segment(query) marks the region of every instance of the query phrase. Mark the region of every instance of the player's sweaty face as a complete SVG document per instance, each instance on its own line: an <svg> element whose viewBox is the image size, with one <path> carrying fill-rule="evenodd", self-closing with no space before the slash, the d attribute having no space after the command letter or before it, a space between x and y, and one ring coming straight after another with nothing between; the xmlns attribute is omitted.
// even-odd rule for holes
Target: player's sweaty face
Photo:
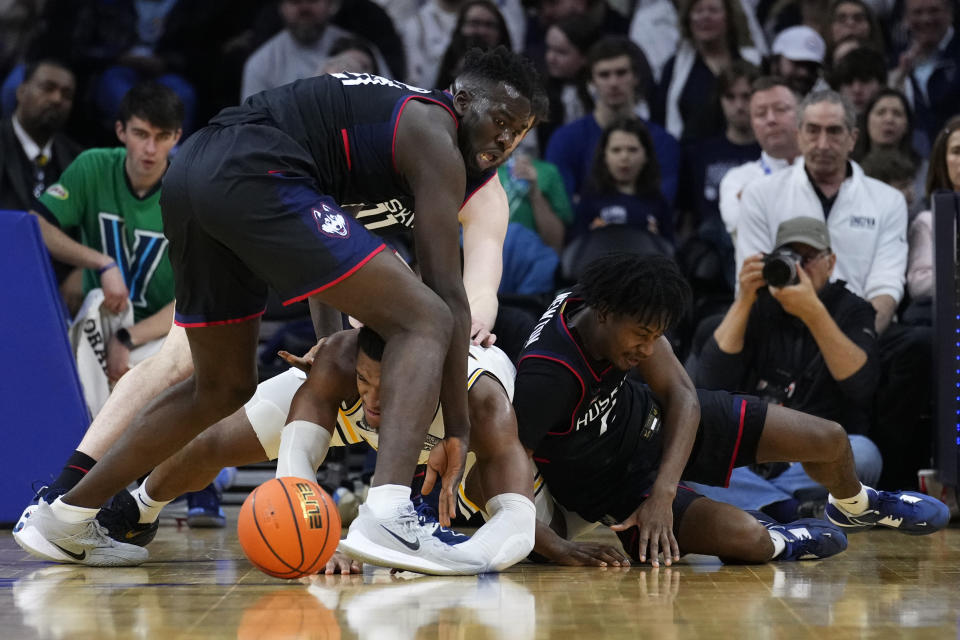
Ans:
<svg viewBox="0 0 960 640"><path fill-rule="evenodd" d="M533 123L530 101L510 86L489 84L485 89L474 87L458 134L460 147L468 172L483 172L501 165L519 144Z"/></svg>
<svg viewBox="0 0 960 640"><path fill-rule="evenodd" d="M605 357L618 369L624 371L634 368L653 354L655 343L663 334L664 328L655 323L641 321L629 316L610 314L607 317L607 335L608 341Z"/></svg>
<svg viewBox="0 0 960 640"><path fill-rule="evenodd" d="M380 425L380 384L381 364L361 351L357 354L356 370L357 386L360 398L363 403L364 418L371 428L378 429Z"/></svg>

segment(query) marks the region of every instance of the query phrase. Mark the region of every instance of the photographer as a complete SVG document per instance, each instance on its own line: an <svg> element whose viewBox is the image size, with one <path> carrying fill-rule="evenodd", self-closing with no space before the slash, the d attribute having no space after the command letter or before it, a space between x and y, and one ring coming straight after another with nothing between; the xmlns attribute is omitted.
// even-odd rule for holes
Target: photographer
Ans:
<svg viewBox="0 0 960 640"><path fill-rule="evenodd" d="M790 168L751 182L743 190L736 251L738 271L748 255L772 250L777 227L784 220L798 216L808 216L825 221L832 237L837 256L836 277L845 280L849 289L872 304L877 311L876 326L879 335L886 330L903 295L907 256L907 209L905 200L899 191L865 175L860 167L850 159L858 134L855 111L849 101L832 91L817 91L805 98L799 108L798 143L803 162L794 162Z"/></svg>
<svg viewBox="0 0 960 640"><path fill-rule="evenodd" d="M865 175L861 167L849 158L857 140L856 115L849 101L833 91L815 91L800 104L797 141L802 157L788 168L750 182L743 190L736 242L737 271L750 255L774 249L777 226L791 217L806 216L825 221L836 257L834 278L845 281L848 289L871 304L876 311L875 328L879 338L881 376L875 399L875 422L870 433L887 460L879 486L889 488L915 485L917 470L930 464L933 427L931 404L932 334L929 328L905 326L892 321L903 296L907 259L907 205L900 191Z"/></svg>
<svg viewBox="0 0 960 640"><path fill-rule="evenodd" d="M873 306L848 290L842 280L829 282L838 257L832 252L829 232L824 222L810 217L797 217L782 222L777 229L775 251L767 256L758 253L747 257L740 272L738 296L704 347L695 380L697 387L745 391L764 397L771 402L841 423L850 435L858 474L866 485L877 481L881 465L879 451L863 434L868 431L871 404L880 373ZM817 486L799 468L783 475L792 478L785 500L797 489ZM751 473L746 470L736 470L730 486L735 490L748 479L737 476ZM749 503L733 502L744 508L762 507L770 502ZM721 494L707 496L724 500Z"/></svg>

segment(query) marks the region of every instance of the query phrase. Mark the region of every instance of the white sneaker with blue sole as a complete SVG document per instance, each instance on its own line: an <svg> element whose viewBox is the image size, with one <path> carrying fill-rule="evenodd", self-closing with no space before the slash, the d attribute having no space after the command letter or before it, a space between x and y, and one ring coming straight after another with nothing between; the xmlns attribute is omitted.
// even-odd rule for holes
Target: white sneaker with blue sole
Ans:
<svg viewBox="0 0 960 640"><path fill-rule="evenodd" d="M41 500L29 518L23 521L23 526L13 533L14 540L27 552L42 559L60 563L80 564L90 566L135 566L144 562L149 555L145 548L116 541L109 537L105 528L93 518L77 523L65 523L56 518L49 504Z"/></svg>

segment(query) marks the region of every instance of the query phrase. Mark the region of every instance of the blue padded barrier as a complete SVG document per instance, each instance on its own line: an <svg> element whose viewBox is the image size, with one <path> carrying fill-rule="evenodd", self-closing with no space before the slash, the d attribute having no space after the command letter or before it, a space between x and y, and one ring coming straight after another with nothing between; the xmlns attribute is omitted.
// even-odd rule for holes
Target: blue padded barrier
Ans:
<svg viewBox="0 0 960 640"><path fill-rule="evenodd" d="M57 285L37 221L28 213L20 211L0 211L0 332L0 431L4 456L0 469L0 523L7 525L16 521L32 494L31 484L36 480L46 485L56 475L85 432L90 422L69 343Z"/></svg>

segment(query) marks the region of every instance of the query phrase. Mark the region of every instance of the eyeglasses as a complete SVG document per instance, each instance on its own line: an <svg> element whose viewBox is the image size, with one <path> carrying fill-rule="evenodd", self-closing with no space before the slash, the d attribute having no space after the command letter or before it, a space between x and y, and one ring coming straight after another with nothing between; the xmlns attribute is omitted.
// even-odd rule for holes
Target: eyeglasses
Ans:
<svg viewBox="0 0 960 640"><path fill-rule="evenodd" d="M830 254L830 249L826 249L812 254L801 254L801 265L805 267L813 263Z"/></svg>

